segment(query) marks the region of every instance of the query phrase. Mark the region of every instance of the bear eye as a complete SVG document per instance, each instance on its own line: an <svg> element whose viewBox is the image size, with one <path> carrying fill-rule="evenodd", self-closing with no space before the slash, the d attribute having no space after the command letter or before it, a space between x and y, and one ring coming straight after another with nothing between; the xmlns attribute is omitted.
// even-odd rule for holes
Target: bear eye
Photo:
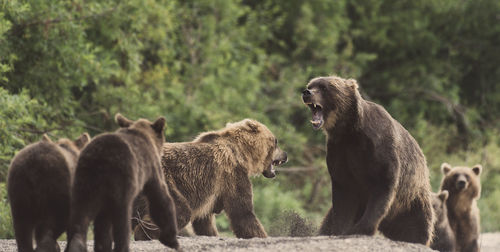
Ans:
<svg viewBox="0 0 500 252"><path fill-rule="evenodd" d="M325 89L327 89L325 85L320 85L320 90L325 91L327 90Z"/></svg>

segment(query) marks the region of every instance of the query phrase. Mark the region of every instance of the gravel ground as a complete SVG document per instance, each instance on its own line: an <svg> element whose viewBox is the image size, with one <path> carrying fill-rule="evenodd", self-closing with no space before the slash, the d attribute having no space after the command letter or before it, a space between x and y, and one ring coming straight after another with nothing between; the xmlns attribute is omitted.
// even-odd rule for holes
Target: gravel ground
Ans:
<svg viewBox="0 0 500 252"><path fill-rule="evenodd" d="M393 241L380 237L354 236L329 237L325 236L309 237L272 237L264 239L256 238L247 240L234 238L208 237L199 236L197 237L180 237L181 251L274 251L281 251L285 252L298 251L335 251L344 252L351 251L360 252L377 251L381 252L396 251L406 252L419 251L433 251L426 247L421 245ZM500 251L500 233L488 233L482 235L480 241L481 251L486 252ZM158 251L175 251L164 246L157 241L139 241L131 243L131 251L145 251L149 252ZM13 240L0 240L0 251L9 252L13 252L17 251L15 241ZM89 251L93 251L92 247L93 241L88 241ZM60 242L61 248L65 248L65 242Z"/></svg>
<svg viewBox="0 0 500 252"><path fill-rule="evenodd" d="M480 236L479 244L480 248L480 251L485 252L496 252L500 251L500 233L485 233Z"/></svg>

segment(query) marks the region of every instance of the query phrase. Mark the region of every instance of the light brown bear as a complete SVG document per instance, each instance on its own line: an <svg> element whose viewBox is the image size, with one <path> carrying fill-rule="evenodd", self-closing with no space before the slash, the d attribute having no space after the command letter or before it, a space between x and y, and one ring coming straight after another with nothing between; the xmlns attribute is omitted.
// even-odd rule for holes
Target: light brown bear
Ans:
<svg viewBox="0 0 500 252"><path fill-rule="evenodd" d="M178 229L182 229L191 221L195 233L199 235L216 236L218 233L214 221L214 213L219 213L224 210L228 217L234 234L239 238L266 237L267 235L264 229L254 213L252 197L252 186L249 176L257 175L262 173L265 177L271 178L275 176L274 166L287 162L287 154L279 148L277 139L266 126L254 120L246 119L239 122L226 124L226 127L217 131L207 132L200 135L192 142L178 143L165 143L163 147L162 166L165 173L165 178L176 205ZM147 239L156 235L149 231L138 226L135 233L137 239ZM140 213L144 213L144 209L138 209Z"/></svg>
<svg viewBox="0 0 500 252"><path fill-rule="evenodd" d="M462 252L479 251L479 246L478 241L480 229L480 215L476 200L480 197L481 186L479 174L480 175L483 167L478 164L471 168L467 167L453 167L446 163L442 163L441 168L444 175L441 185L441 190L445 190L449 191L449 197L447 201L448 215L449 222L451 227L454 232L456 239L456 251Z"/></svg>
<svg viewBox="0 0 500 252"><path fill-rule="evenodd" d="M327 164L332 184L332 206L325 218L320 229L321 235L351 235L355 234L372 235L378 230L391 239L428 245L432 237L433 229L433 216L429 175L425 157L416 141L403 126L390 116L388 112L381 106L362 98L355 80L332 76L315 78L310 81L302 95L303 101L312 111L312 124L315 129L323 129L327 139Z"/></svg>
<svg viewBox="0 0 500 252"><path fill-rule="evenodd" d="M72 192L70 226L68 234L68 241L67 251L87 251L86 238L89 223L94 220L94 251L110 251L114 240L114 251L129 251L132 209L133 202L137 195L142 191L149 201L152 219L160 228L159 240L165 245L174 248L178 248L179 244L176 237L177 232L175 214L175 208L165 183L160 161L161 149L164 142L164 132L165 120L162 116L153 123L145 119L132 121L118 114L114 117L121 128L113 133L107 133L99 135L83 149L78 160Z"/></svg>
<svg viewBox="0 0 500 252"><path fill-rule="evenodd" d="M435 250L442 252L455 252L455 245L456 241L454 233L449 223L448 218L448 213L446 203L449 196L449 191L445 190L438 193L432 193L433 199L432 203L433 205L433 209L435 214L434 235L432 242L430 247Z"/></svg>
<svg viewBox="0 0 500 252"><path fill-rule="evenodd" d="M69 218L71 185L78 156L81 150L90 140L90 136L85 132L75 141L63 138L54 143L45 134L41 141L29 145L22 149L13 159L10 166L8 176L8 193L18 251L33 251L33 234L35 234L36 246L36 251L60 251L57 238L66 230Z"/></svg>

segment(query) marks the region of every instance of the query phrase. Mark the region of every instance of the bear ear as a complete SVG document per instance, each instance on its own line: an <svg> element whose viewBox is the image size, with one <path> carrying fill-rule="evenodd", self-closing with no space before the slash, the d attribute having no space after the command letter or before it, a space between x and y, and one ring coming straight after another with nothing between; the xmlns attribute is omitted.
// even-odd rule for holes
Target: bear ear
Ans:
<svg viewBox="0 0 500 252"><path fill-rule="evenodd" d="M345 81L348 86L353 89L358 89L358 85L356 80L354 79L348 79Z"/></svg>
<svg viewBox="0 0 500 252"><path fill-rule="evenodd" d="M441 170L445 176L448 172L450 172L452 168L450 164L446 163L443 163L441 166Z"/></svg>
<svg viewBox="0 0 500 252"><path fill-rule="evenodd" d="M440 192L438 196L440 200L444 202L445 201L447 200L449 196L449 192L446 190L444 190Z"/></svg>
<svg viewBox="0 0 500 252"><path fill-rule="evenodd" d="M482 170L482 166L480 164L476 164L472 169L472 170L476 175L480 175L480 174Z"/></svg>
<svg viewBox="0 0 500 252"><path fill-rule="evenodd" d="M246 121L246 125L249 127L250 131L250 132L257 133L259 131L259 127L254 121L247 119Z"/></svg>
<svg viewBox="0 0 500 252"><path fill-rule="evenodd" d="M90 142L91 138L89 134L86 132L85 132L77 139L74 142L78 149L82 149L86 144Z"/></svg>
<svg viewBox="0 0 500 252"><path fill-rule="evenodd" d="M48 135L47 134L43 134L42 139L42 141L48 142L52 142L52 141Z"/></svg>
<svg viewBox="0 0 500 252"><path fill-rule="evenodd" d="M126 128L133 124L133 121L130 120L126 118L119 113L118 112L115 116L115 120L120 127L125 128Z"/></svg>
<svg viewBox="0 0 500 252"><path fill-rule="evenodd" d="M155 120L151 127L158 133L162 133L164 129L166 120L164 117L159 117L159 118Z"/></svg>

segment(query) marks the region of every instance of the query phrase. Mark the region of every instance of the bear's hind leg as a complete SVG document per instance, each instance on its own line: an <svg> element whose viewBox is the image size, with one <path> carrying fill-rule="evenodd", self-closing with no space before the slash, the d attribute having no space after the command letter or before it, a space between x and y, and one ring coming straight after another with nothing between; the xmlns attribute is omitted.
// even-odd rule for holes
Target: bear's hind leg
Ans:
<svg viewBox="0 0 500 252"><path fill-rule="evenodd" d="M67 231L67 240L68 242L65 251L74 252L82 252L87 251L87 233L90 221L94 219L96 215L100 208L101 204L98 204L99 201L95 201L83 200L79 199L80 195L76 194L72 200L70 215L70 220Z"/></svg>
<svg viewBox="0 0 500 252"><path fill-rule="evenodd" d="M432 207L429 202L425 202L417 198L411 205L410 209L399 214L390 220L384 219L379 226L380 231L388 238L394 240L415 243L419 243L425 245L429 245L433 233L432 214Z"/></svg>
<svg viewBox="0 0 500 252"><path fill-rule="evenodd" d="M35 230L36 246L36 250L34 251L41 252L59 252L60 250L59 244L57 242L57 238L59 237L60 233L57 236L55 233L54 221L48 219L38 225Z"/></svg>
<svg viewBox="0 0 500 252"><path fill-rule="evenodd" d="M78 221L73 221L69 222L71 223L68 229L67 236L67 240L68 242L65 251L70 252L86 252L87 250L86 239L87 241L87 232L89 224L90 218L86 217L78 218Z"/></svg>
<svg viewBox="0 0 500 252"><path fill-rule="evenodd" d="M212 236L218 236L217 227L216 229L215 222L215 216L216 215L212 214L207 215L207 216L193 220L192 225L192 226L194 230L197 235Z"/></svg>
<svg viewBox="0 0 500 252"><path fill-rule="evenodd" d="M33 248L33 228L34 228L32 219L26 218L20 218L17 216L14 215L13 222L15 234L15 237L19 252L30 252L34 251Z"/></svg>
<svg viewBox="0 0 500 252"><path fill-rule="evenodd" d="M112 229L114 244L114 252L129 252L130 237L131 229L131 224L132 200L127 197L123 197L123 202L117 203L119 202L114 202L112 209L113 214L112 217Z"/></svg>
<svg viewBox="0 0 500 252"><path fill-rule="evenodd" d="M169 247L177 249L179 245L176 237L177 233L177 223L174 203L169 193L167 186L163 181L157 180L151 180L144 187L144 193L148 199L150 215L153 221L160 229L159 241Z"/></svg>
<svg viewBox="0 0 500 252"><path fill-rule="evenodd" d="M111 214L103 211L97 215L94 224L94 251L96 252L107 251L111 251L113 238L112 239L111 220Z"/></svg>

